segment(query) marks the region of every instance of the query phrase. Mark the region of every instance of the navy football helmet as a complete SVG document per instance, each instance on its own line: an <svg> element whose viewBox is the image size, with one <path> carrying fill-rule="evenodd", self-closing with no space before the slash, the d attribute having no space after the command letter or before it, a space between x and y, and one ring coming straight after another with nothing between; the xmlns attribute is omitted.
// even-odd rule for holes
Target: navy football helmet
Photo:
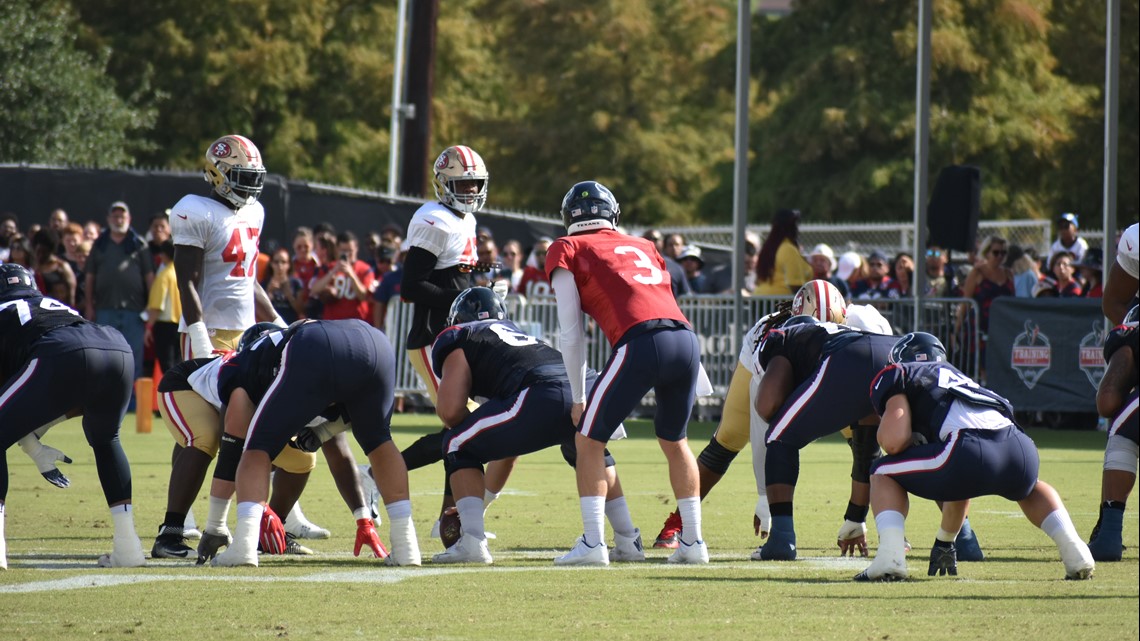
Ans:
<svg viewBox="0 0 1140 641"><path fill-rule="evenodd" d="M482 287L472 287L460 293L450 307L448 318L448 324L453 325L470 322L486 320L503 320L508 319L506 309L501 299L490 288Z"/></svg>
<svg viewBox="0 0 1140 641"><path fill-rule="evenodd" d="M1121 324L1130 325L1137 325L1140 321L1140 306L1133 306L1126 314Z"/></svg>
<svg viewBox="0 0 1140 641"><path fill-rule="evenodd" d="M281 329L280 325L270 322L259 322L245 330L239 339L237 344L236 351L243 351L254 343L259 338L275 330Z"/></svg>
<svg viewBox="0 0 1140 641"><path fill-rule="evenodd" d="M562 201L561 210L564 224L570 234L616 228L620 212L620 205L610 190L599 182L593 181L584 181L576 184L567 192Z"/></svg>
<svg viewBox="0 0 1140 641"><path fill-rule="evenodd" d="M2 263L0 267L0 302L43 296L36 286L34 278L29 270L21 265L14 263Z"/></svg>
<svg viewBox="0 0 1140 641"><path fill-rule="evenodd" d="M922 332L912 332L901 337L893 346L890 355L890 361L894 363L917 362L945 362L947 358L947 353L945 348L938 338L928 333Z"/></svg>

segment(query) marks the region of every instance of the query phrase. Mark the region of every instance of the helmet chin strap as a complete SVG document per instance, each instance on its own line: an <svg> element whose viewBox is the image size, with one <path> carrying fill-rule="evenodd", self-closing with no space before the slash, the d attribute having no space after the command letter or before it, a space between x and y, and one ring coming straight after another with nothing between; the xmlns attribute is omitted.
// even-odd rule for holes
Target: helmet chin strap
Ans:
<svg viewBox="0 0 1140 641"><path fill-rule="evenodd" d="M567 228L568 233L571 234L596 231L606 229L612 230L617 228L612 220L598 218L571 223Z"/></svg>

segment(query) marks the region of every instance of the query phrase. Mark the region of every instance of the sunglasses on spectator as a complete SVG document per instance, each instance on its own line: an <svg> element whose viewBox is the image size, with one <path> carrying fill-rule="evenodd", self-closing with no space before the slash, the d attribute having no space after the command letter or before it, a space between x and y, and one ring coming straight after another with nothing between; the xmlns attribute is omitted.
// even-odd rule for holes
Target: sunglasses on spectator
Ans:
<svg viewBox="0 0 1140 641"><path fill-rule="evenodd" d="M1008 254L1008 251L1005 249L992 249L990 253L993 255L998 256L1003 256Z"/></svg>
<svg viewBox="0 0 1140 641"><path fill-rule="evenodd" d="M926 256L929 257L940 257L942 254L942 252L938 250L927 250L926 252Z"/></svg>

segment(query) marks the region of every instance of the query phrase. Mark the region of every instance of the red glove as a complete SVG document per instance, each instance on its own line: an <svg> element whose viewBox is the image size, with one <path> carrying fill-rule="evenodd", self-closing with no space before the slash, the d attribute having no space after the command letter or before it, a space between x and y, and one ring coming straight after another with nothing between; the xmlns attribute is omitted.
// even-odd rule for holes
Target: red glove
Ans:
<svg viewBox="0 0 1140 641"><path fill-rule="evenodd" d="M383 559L387 558L389 553L384 545L375 529L373 520L370 518L357 519L357 531L354 549L354 556L359 556L362 546L366 544L371 548L376 558Z"/></svg>
<svg viewBox="0 0 1140 641"><path fill-rule="evenodd" d="M266 504L260 526L260 544L263 551L268 554L277 555L284 554L286 547L286 538L283 524L279 516Z"/></svg>

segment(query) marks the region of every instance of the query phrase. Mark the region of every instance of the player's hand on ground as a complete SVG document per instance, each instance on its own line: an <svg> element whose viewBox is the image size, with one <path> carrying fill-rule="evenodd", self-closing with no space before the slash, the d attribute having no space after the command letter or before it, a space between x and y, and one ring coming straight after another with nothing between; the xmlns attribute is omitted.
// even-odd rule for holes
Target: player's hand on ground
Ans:
<svg viewBox="0 0 1140 641"><path fill-rule="evenodd" d="M208 531L203 533L197 549L197 565L203 565L215 557L223 546L229 546L232 542L232 535L227 531L219 533L212 533Z"/></svg>
<svg viewBox="0 0 1140 641"><path fill-rule="evenodd" d="M57 462L72 464L72 459L56 448L39 443L39 448L31 456L42 476L50 483L60 488L67 488L70 484L68 477L62 473L56 465Z"/></svg>
<svg viewBox="0 0 1140 641"><path fill-rule="evenodd" d="M759 496L754 512L753 523L755 534L763 539L767 538L770 532L772 519L768 501L766 496Z"/></svg>
<svg viewBox="0 0 1140 641"><path fill-rule="evenodd" d="M366 545L372 550L375 558L384 559L388 557L388 552L375 529L374 523L371 518L363 518L357 520L357 530L354 548L354 556L359 556L363 546Z"/></svg>
<svg viewBox="0 0 1140 641"><path fill-rule="evenodd" d="M286 540L284 527L280 517L266 504L260 527L260 542L262 549L265 553L275 555L284 554L286 547Z"/></svg>
<svg viewBox="0 0 1140 641"><path fill-rule="evenodd" d="M841 556L854 556L857 550L860 556L864 557L868 556L866 537L866 527L865 523L846 520L839 530L837 538L837 544L840 549Z"/></svg>

